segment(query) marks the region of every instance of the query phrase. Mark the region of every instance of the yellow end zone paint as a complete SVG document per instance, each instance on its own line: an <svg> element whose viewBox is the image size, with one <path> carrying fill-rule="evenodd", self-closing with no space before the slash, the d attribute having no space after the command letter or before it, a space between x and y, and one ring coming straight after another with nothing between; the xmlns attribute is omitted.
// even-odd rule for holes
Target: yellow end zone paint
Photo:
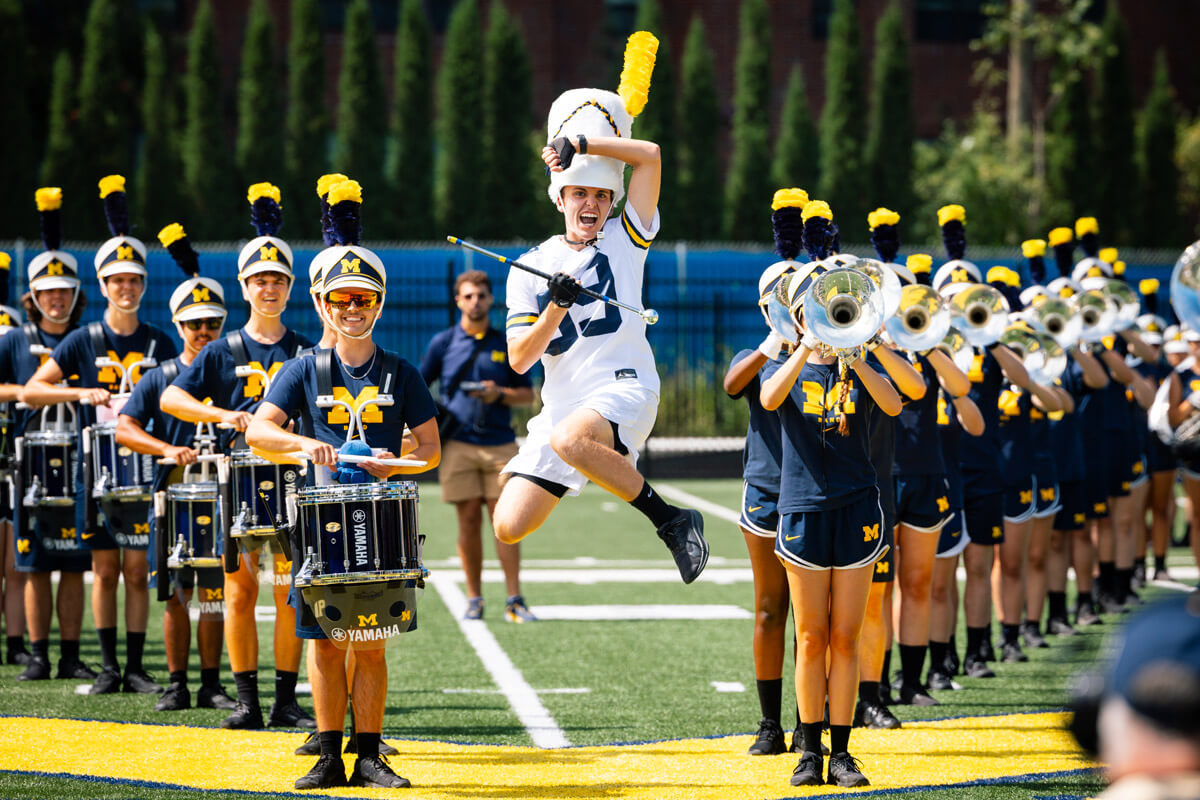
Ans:
<svg viewBox="0 0 1200 800"><path fill-rule="evenodd" d="M551 798L580 797L671 798L789 797L831 792L828 788L796 789L787 784L797 756L752 757L745 754L752 737L735 736L633 745L582 747L557 750L391 740L403 754L391 760L398 773L410 779L423 799L510 795ZM0 718L0 741L6 742L4 770L58 773L160 783L206 790L230 789L268 793L293 793L293 782L311 766L313 759L291 755L304 736L293 733L260 732L19 717ZM1090 766L1062 728L1064 713L1038 713L909 723L895 731L855 730L850 749L861 761L874 789L951 784L982 779L1080 769ZM305 796L395 797L394 790L340 789Z"/></svg>

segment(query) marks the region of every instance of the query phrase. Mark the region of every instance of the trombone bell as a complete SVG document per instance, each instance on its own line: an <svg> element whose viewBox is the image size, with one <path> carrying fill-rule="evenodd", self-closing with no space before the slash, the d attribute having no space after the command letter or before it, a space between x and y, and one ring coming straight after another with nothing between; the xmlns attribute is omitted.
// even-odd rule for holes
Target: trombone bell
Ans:
<svg viewBox="0 0 1200 800"><path fill-rule="evenodd" d="M857 347L868 341L879 329L883 319L882 293L872 279L862 272L849 268L836 268L821 275L809 286L804 302L805 319L809 328L818 339L831 347L842 349Z"/></svg>
<svg viewBox="0 0 1200 800"><path fill-rule="evenodd" d="M916 352L928 350L942 341L950 329L950 312L939 296L931 287L917 284L905 286L901 290L898 308L893 315L887 317L885 327L890 338L902 349Z"/></svg>
<svg viewBox="0 0 1200 800"><path fill-rule="evenodd" d="M967 339L974 347L985 347L997 342L1008 326L1008 316L1009 308L1005 299L995 288L982 284L971 284L958 291L950 298L951 322Z"/></svg>

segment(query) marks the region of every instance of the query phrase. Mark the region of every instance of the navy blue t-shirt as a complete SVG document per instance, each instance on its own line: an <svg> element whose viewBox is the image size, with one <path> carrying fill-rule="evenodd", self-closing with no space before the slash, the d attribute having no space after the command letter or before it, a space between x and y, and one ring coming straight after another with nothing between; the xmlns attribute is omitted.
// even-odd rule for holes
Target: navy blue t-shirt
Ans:
<svg viewBox="0 0 1200 800"><path fill-rule="evenodd" d="M1088 427L1089 407L1095 391L1085 384L1081 368L1074 358L1070 358L1066 369L1058 381L1059 385L1070 394L1075 404L1075 413L1056 412L1049 415L1049 438L1051 451L1057 468L1058 480L1063 483L1084 481L1085 477L1085 456L1082 439L1083 430L1095 431L1095 427Z"/></svg>
<svg viewBox="0 0 1200 800"><path fill-rule="evenodd" d="M306 354L286 363L275 377L264 400L280 409L290 418L299 416L301 432L318 440L339 447L345 442L351 416L344 407L319 408L314 404L318 395L315 354ZM384 407L372 405L363 413L364 437L369 446L400 454L405 424L412 430L436 416L436 407L425 383L415 367L403 359L399 359L397 373L390 382L390 391L395 403ZM379 348L372 366L363 379L355 379L347 373L335 351L333 355L332 384L334 398L347 401L355 408L360 408L379 394L383 371L384 351ZM315 470L308 470L308 479L311 485Z"/></svg>
<svg viewBox="0 0 1200 800"><path fill-rule="evenodd" d="M952 508L961 509L964 505L964 483L961 471L957 467L960 439L965 434L957 416L957 412L952 400L942 389L937 394L937 429L940 442L940 451L944 463L952 465L945 473L948 490L948 495Z"/></svg>
<svg viewBox="0 0 1200 800"><path fill-rule="evenodd" d="M1041 410L1035 405L1031 404L1029 417L1030 421L1030 438L1033 454L1033 458L1040 491L1046 488L1042 483L1051 481L1055 484L1059 483L1058 470L1053 453L1049 419L1047 413Z"/></svg>
<svg viewBox="0 0 1200 800"><path fill-rule="evenodd" d="M780 419L777 412L764 409L760 401L761 380L768 364L774 363L773 372L783 361L768 361L739 393L731 396L745 398L749 411L749 419L743 455L743 476L745 481L758 488L777 495L780 488L781 450L781 434ZM754 354L756 350L742 350L732 359L731 366Z"/></svg>
<svg viewBox="0 0 1200 800"><path fill-rule="evenodd" d="M163 371L161 367L149 371L135 388L133 394L119 412L139 422L147 433L173 446L193 446L197 426L166 413L161 406L161 397L166 385ZM162 489L173 466L156 465L154 487L155 491ZM171 360L178 364L181 371L186 368L177 358Z"/></svg>
<svg viewBox="0 0 1200 800"><path fill-rule="evenodd" d="M50 354L70 332L60 335L51 334L39 329L40 342L30 342L21 326L5 333L0 339L0 383L9 384L25 384L48 358ZM14 437L19 436L23 433L29 420L42 413L40 409L30 409L16 410L14 402L13 406L14 422ZM38 345L49 349L41 355L33 353L31 348ZM74 373L68 373L68 385L78 386L78 379L74 377ZM52 410L51 415L57 413Z"/></svg>
<svg viewBox="0 0 1200 800"><path fill-rule="evenodd" d="M215 406L227 410L253 412L263 397L264 388L262 378L257 374L244 378L235 377L236 361L225 336L205 346L190 366L181 372L172 383L200 401L210 398ZM269 379L274 379L286 361L296 356L299 350L312 347L312 342L289 329L280 340L272 344L263 344L248 336L243 328L236 333L241 339L251 367L265 371Z"/></svg>
<svg viewBox="0 0 1200 800"><path fill-rule="evenodd" d="M462 425L452 439L479 445L498 445L514 441L515 437L511 422L511 407L500 401L486 405L481 398L469 396L460 386L456 386L452 397L445 396L450 384L462 372L461 382L493 381L502 388L527 388L533 385L528 374L519 374L509 366L506 340L503 333L490 327L479 337L469 334L459 324L437 334L431 341L421 361L420 372L427 385L438 382L443 401ZM472 366L464 368L469 359Z"/></svg>
<svg viewBox="0 0 1200 800"><path fill-rule="evenodd" d="M892 474L898 476L933 475L944 475L946 470L938 435L938 411L940 388L935 369L924 356L910 356L910 361L926 381L926 394L919 400L912 400L902 393L903 410L895 419L895 456Z"/></svg>
<svg viewBox="0 0 1200 800"><path fill-rule="evenodd" d="M998 400L1004 381L1003 373L999 363L989 351L976 354L968 374L971 383L969 396L978 407L985 425L985 431L979 436L962 436L959 442L959 464L964 475L964 491L967 496L982 496L1002 491L1003 484L1001 479Z"/></svg>
<svg viewBox="0 0 1200 800"><path fill-rule="evenodd" d="M1031 399L1029 393L1015 386L1009 386L1002 391L997 402L999 413L999 436L1002 473L1004 485L1011 488L1026 487L1034 468L1031 424L1030 417Z"/></svg>

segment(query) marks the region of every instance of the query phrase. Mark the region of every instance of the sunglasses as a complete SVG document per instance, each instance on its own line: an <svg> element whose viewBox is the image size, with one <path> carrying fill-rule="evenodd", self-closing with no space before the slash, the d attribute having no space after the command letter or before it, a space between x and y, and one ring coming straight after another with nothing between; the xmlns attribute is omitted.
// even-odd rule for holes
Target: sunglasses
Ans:
<svg viewBox="0 0 1200 800"><path fill-rule="evenodd" d="M354 305L361 309L373 309L379 301L379 294L375 292L357 292L333 290L326 295L325 299L331 307L339 309L346 309Z"/></svg>
<svg viewBox="0 0 1200 800"><path fill-rule="evenodd" d="M181 324L187 329L193 331L197 331L204 327L211 331L215 331L220 330L223 325L224 320L219 318L210 318L206 319L195 319L183 321Z"/></svg>

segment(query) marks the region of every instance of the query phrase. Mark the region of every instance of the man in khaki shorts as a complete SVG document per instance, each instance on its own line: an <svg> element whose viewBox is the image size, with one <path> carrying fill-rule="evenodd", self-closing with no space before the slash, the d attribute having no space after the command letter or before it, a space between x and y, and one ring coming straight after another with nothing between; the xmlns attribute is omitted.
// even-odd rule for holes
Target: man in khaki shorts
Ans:
<svg viewBox="0 0 1200 800"><path fill-rule="evenodd" d="M500 493L499 472L518 451L511 423L511 407L532 404L534 397L529 376L516 373L508 364L506 335L490 326L489 312L494 301L487 273L476 270L460 274L455 283L455 302L461 313L460 323L434 336L421 362L421 374L429 386L438 381L440 397L453 418L449 427L442 426L442 458L438 475L444 501L455 505L458 522L458 552L466 577L468 601L465 619L481 619L484 605L481 591L482 545L482 509L485 502L491 516ZM514 622L536 621L521 595L519 580L519 545L496 541L496 548L507 586L506 618Z"/></svg>

